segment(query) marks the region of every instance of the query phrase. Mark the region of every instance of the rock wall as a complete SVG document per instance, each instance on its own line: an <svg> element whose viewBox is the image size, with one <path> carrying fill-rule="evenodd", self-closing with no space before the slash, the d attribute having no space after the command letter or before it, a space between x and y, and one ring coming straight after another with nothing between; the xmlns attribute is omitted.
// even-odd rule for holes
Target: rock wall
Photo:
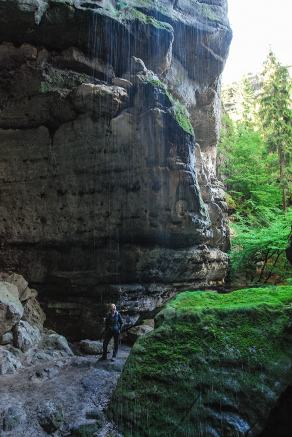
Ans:
<svg viewBox="0 0 292 437"><path fill-rule="evenodd" d="M40 290L49 323L69 335L79 337L94 337L99 330L105 303L114 300L134 324L141 312L152 310L179 289L187 287L206 287L223 283L227 268L228 231L223 189L215 177L216 142L218 137L220 77L228 51L231 35L226 14L226 0L197 1L193 0L131 0L127 1L101 0L83 2L78 0L0 0L0 9L0 265L3 270L19 271Z"/></svg>

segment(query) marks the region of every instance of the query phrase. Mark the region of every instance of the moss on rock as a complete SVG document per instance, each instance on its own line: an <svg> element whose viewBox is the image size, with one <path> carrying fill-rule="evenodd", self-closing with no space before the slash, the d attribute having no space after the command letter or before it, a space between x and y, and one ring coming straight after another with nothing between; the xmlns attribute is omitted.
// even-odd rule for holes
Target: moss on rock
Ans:
<svg viewBox="0 0 292 437"><path fill-rule="evenodd" d="M172 8L166 1L148 0L119 0L117 4L121 8L125 8L133 7L138 9L146 13L164 16L166 20L177 21L177 16L178 12L180 15L185 14L186 16L191 15L192 17L196 17L204 21L207 20L211 22L224 22L224 8L222 8L222 5L210 4L203 2L199 0L190 0L189 5L185 4L185 7L176 8Z"/></svg>
<svg viewBox="0 0 292 437"><path fill-rule="evenodd" d="M150 71L150 75L145 79L154 86L155 86L161 89L163 93L167 96L172 106L170 111L176 121L183 130L190 135L194 136L194 132L193 127L190 120L190 116L188 111L186 107L178 100L174 97L167 87L167 85L162 82L156 75L151 73Z"/></svg>
<svg viewBox="0 0 292 437"><path fill-rule="evenodd" d="M109 411L121 428L125 436L201 436L244 435L255 426L260 430L272 408L281 394L292 381L292 286L275 287L239 290L229 294L219 294L215 292L185 292L178 295L157 317L157 326L155 330L139 340L134 347L115 392Z"/></svg>
<svg viewBox="0 0 292 437"><path fill-rule="evenodd" d="M159 30L165 30L173 33L173 27L169 23L161 21L153 16L147 14L147 10L141 10L135 7L127 2L122 0L123 1L117 1L116 7L109 5L105 11L113 18L121 22L126 23L130 23L134 21L138 21L141 25L149 25Z"/></svg>
<svg viewBox="0 0 292 437"><path fill-rule="evenodd" d="M159 29L163 29L172 32L173 30L172 26L170 24L161 21L138 10L139 9L131 8L124 8L126 9L121 9L120 13L121 15L120 16L123 21L128 21L137 20L142 24L151 25L156 28Z"/></svg>
<svg viewBox="0 0 292 437"><path fill-rule="evenodd" d="M192 0L195 9L200 16L210 21L219 22L221 22L223 18L223 15L221 6L210 4L200 2L196 0Z"/></svg>

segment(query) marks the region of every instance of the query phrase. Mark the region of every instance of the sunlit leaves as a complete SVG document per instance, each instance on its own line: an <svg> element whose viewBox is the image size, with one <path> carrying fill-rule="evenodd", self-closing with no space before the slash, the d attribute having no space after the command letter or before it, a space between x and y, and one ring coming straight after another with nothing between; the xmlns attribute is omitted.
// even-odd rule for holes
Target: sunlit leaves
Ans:
<svg viewBox="0 0 292 437"><path fill-rule="evenodd" d="M256 83L257 98L255 96L252 78L246 78L241 87L241 95L243 99L240 121L232 121L225 113L218 156L219 168L219 177L224 181L229 197L228 205L232 205L232 241L231 262L233 279L241 277L241 281L256 284L271 282L280 282L292 275L291 268L285 256L285 252L291 230L292 214L289 205L292 200L291 193L292 116L291 107L291 80L287 69L279 64L272 52L268 54L261 80Z"/></svg>

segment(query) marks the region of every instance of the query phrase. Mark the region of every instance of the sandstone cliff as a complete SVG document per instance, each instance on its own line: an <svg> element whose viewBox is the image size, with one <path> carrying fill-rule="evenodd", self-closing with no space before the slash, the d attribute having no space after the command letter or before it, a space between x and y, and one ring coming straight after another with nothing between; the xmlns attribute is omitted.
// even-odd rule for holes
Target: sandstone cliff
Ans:
<svg viewBox="0 0 292 437"><path fill-rule="evenodd" d="M1 199L0 232L1 239L0 264L3 270L19 271L40 290L49 322L67 334L83 337L96 335L104 309L103 304L113 300L136 321L140 312L154 309L177 289L188 286L201 287L218 284L224 280L227 266L228 231L225 217L226 207L222 187L216 180L214 170L218 132L219 84L231 37L225 0L130 0L126 1L100 0L84 2L80 0L0 0L0 191Z"/></svg>

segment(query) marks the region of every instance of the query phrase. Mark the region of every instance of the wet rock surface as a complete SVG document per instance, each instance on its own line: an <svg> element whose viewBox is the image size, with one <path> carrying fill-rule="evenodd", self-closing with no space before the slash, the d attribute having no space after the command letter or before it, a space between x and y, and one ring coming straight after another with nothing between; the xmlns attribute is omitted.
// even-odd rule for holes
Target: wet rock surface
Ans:
<svg viewBox="0 0 292 437"><path fill-rule="evenodd" d="M4 270L21 272L39 291L50 325L68 336L78 338L96 338L100 332L106 303L113 301L135 323L140 315L160 305L179 289L214 286L223 283L227 268L228 230L223 190L215 176L216 143L218 136L220 77L228 51L231 35L226 13L226 2L174 1L110 1L90 2L47 0L26 2L2 0L0 6L0 155L1 176L0 262ZM33 289L26 288L20 296L24 301L33 297Z"/></svg>
<svg viewBox="0 0 292 437"><path fill-rule="evenodd" d="M108 361L99 362L100 355L87 357L82 356L39 362L35 365L23 368L16 374L0 376L0 430L1 436L10 437L18 435L25 437L37 437L50 435L67 436L97 435L101 437L109 435L114 436L119 435L114 425L107 420L104 413L123 366L130 350L127 346L121 346L118 357L115 362ZM88 434L84 434L87 429Z"/></svg>

